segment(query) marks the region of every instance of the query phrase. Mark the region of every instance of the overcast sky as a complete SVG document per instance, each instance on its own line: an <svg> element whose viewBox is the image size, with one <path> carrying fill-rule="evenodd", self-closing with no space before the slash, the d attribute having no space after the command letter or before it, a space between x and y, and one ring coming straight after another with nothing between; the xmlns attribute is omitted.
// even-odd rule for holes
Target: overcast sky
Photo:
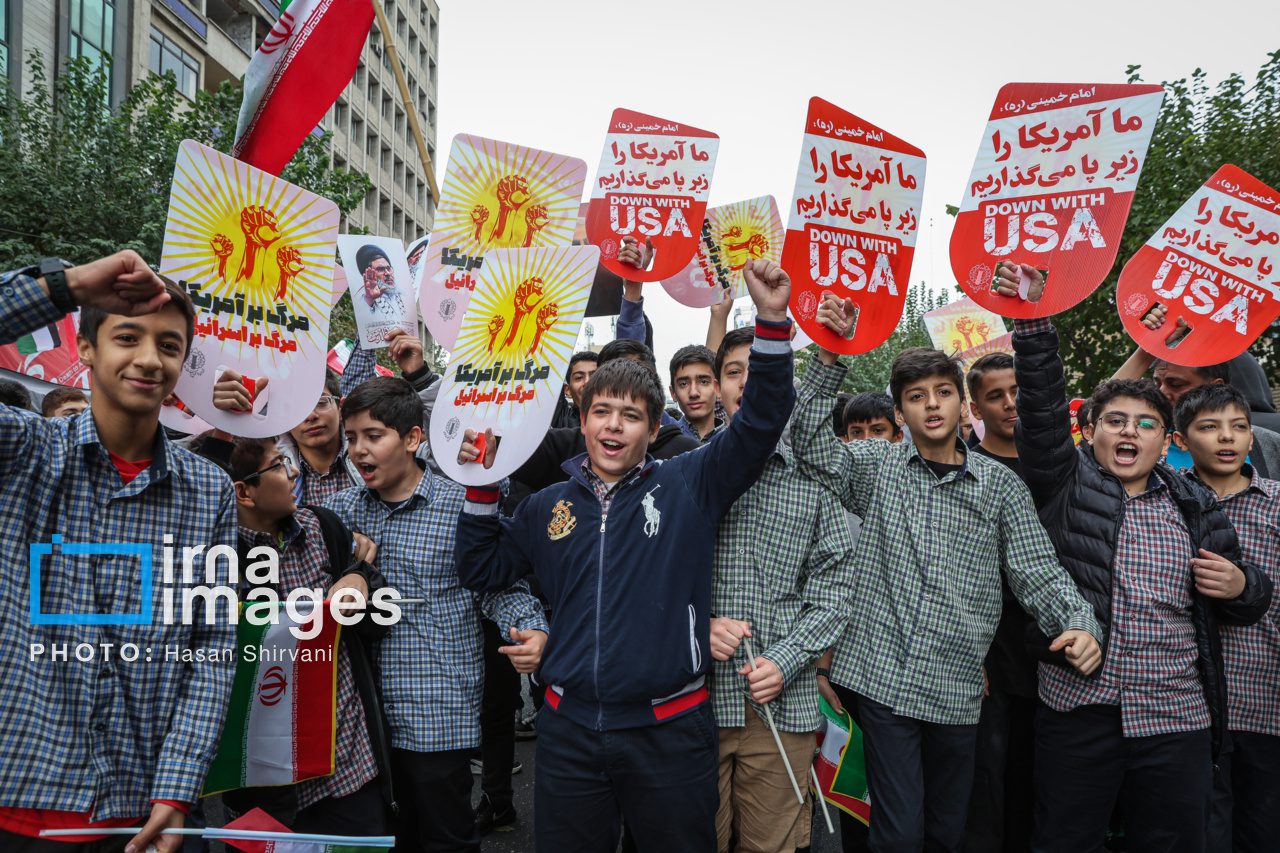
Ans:
<svg viewBox="0 0 1280 853"><path fill-rule="evenodd" d="M622 106L714 131L722 138L711 189L711 206L773 193L786 223L808 99L816 94L921 147L928 159L921 229L911 281L954 289L947 254L952 221L944 207L958 202L998 87L1009 81L1124 82L1126 65L1141 64L1147 82L1181 78L1201 66L1214 83L1236 70L1251 78L1271 50L1280 49L1280 4L1271 2L1136 3L1120 0L1025 4L982 0L881 3L735 0L650 0L640 3L611 0L441 0L438 157L441 181L453 135L464 131L585 159L591 187L612 109ZM676 347L705 337L706 312L680 306L655 284L646 286L646 308L656 328L655 348L661 371ZM597 342L610 338L608 322L596 321Z"/></svg>

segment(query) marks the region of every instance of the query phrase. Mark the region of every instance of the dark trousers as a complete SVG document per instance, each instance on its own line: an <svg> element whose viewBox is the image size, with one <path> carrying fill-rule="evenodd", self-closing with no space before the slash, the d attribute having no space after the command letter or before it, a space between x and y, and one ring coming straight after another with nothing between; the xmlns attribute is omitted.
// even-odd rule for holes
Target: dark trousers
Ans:
<svg viewBox="0 0 1280 853"><path fill-rule="evenodd" d="M393 749L391 753L392 777L400 810L396 823L397 853L478 853L480 846L471 802L472 778L470 771L470 750L465 749L433 752L421 752Z"/></svg>
<svg viewBox="0 0 1280 853"><path fill-rule="evenodd" d="M1211 810L1208 849L1212 853L1263 853L1280 849L1280 737L1242 731L1230 733L1231 749L1219 756Z"/></svg>
<svg viewBox="0 0 1280 853"><path fill-rule="evenodd" d="M639 853L666 853L670 851L712 851L716 849L715 817L718 803L718 740L716 724L709 704L704 704L688 714L654 726L601 732L582 727L545 706L539 715L534 788L536 849L541 853L612 853L618 845L620 822L624 818Z"/></svg>
<svg viewBox="0 0 1280 853"><path fill-rule="evenodd" d="M965 846L966 853L1022 853L1030 849L1032 820L1034 809L1034 766L1035 716L1038 700L1033 697L1019 696L994 687L983 701L977 734L975 770L967 823Z"/></svg>
<svg viewBox="0 0 1280 853"><path fill-rule="evenodd" d="M946 725L930 723L894 714L889 707L863 696L857 695L858 721L861 728L872 807L869 837L871 850L877 853L958 853L963 847L969 795L973 779L977 725Z"/></svg>
<svg viewBox="0 0 1280 853"><path fill-rule="evenodd" d="M838 816L842 853L866 853L870 850L869 843L869 827L843 810L828 806ZM854 721L861 728L855 692L833 683L832 687L840 701L853 717ZM825 822L820 819L818 823L825 834ZM815 809L821 808L821 803L815 803Z"/></svg>
<svg viewBox="0 0 1280 853"><path fill-rule="evenodd" d="M1123 737L1120 707L1108 705L1085 706L1069 712L1056 712L1041 703L1036 718L1035 774L1036 806L1032 849L1038 853L1092 853L1103 850L1105 835L1116 804L1123 814L1126 853L1201 853L1204 849L1212 780L1211 744L1209 730L1143 737Z"/></svg>
<svg viewBox="0 0 1280 853"><path fill-rule="evenodd" d="M515 755L515 714L520 705L520 677L508 657L498 651L499 646L509 645L511 641L502 637L500 631L494 623L482 618L485 674L480 720L482 733L481 758L483 764L482 789L497 809L512 805L513 789L511 772Z"/></svg>
<svg viewBox="0 0 1280 853"><path fill-rule="evenodd" d="M355 792L341 797L328 797L299 810L291 825L293 832L302 833L359 836L378 836L390 834L386 805L380 788L379 779L375 777Z"/></svg>
<svg viewBox="0 0 1280 853"><path fill-rule="evenodd" d="M16 834L0 830L0 851L7 853L121 853L133 836L112 836L102 840L93 842L71 843L55 838L39 838Z"/></svg>

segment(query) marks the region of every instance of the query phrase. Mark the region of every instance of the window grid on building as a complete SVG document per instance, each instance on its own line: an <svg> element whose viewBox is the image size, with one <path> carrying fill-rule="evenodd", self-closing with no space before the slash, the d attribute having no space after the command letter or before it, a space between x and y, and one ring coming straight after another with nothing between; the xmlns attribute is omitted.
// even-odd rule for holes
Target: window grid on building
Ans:
<svg viewBox="0 0 1280 853"><path fill-rule="evenodd" d="M69 42L69 54L71 58L85 57L96 67L102 64L104 55L111 53L114 30L115 0L71 0Z"/></svg>
<svg viewBox="0 0 1280 853"><path fill-rule="evenodd" d="M178 91L190 99L194 100L199 78L199 61L187 53L172 39L153 26L150 33L148 69L155 74L173 73L178 85Z"/></svg>

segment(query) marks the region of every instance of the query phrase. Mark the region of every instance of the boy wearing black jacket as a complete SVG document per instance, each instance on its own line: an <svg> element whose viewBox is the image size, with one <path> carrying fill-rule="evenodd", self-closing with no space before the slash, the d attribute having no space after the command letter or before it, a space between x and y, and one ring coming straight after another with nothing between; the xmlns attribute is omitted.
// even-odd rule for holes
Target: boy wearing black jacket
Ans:
<svg viewBox="0 0 1280 853"><path fill-rule="evenodd" d="M534 494L510 520L497 518L497 489L468 489L468 502L458 521L457 562L462 584L477 591L504 588L523 576L536 572L555 616L539 672L548 700L540 715L535 793L537 847L541 851L612 851L617 843L619 818L624 816L640 850L715 850L718 745L707 687L712 556L717 525L728 508L756 480L782 432L794 402L787 307L791 281L776 264L758 259L747 267L747 284L759 311L744 403L730 428L696 451L658 464L646 452L659 427L664 396L651 370L622 358L599 368L583 391L586 451L564 465L571 479ZM474 446L467 444L462 457L475 459Z"/></svg>
<svg viewBox="0 0 1280 853"><path fill-rule="evenodd" d="M1203 850L1214 762L1221 749L1226 699L1218 624L1252 624L1267 611L1273 590L1267 577L1242 557L1235 531L1213 498L1158 461L1168 445L1173 412L1154 384L1144 380L1110 380L1095 390L1084 445L1074 447L1057 334L1047 318L1015 321L1014 343L1019 423L1016 436L1023 475L1063 565L1094 609L1105 634L1103 666L1090 678L1059 666L1041 664L1036 749L1037 802L1033 849L1039 851L1099 850L1117 800L1123 805L1127 845L1136 850ZM1030 301L1038 300L1044 277L1031 266L1002 263L996 275L997 293L1016 296L1019 276L1031 278Z"/></svg>

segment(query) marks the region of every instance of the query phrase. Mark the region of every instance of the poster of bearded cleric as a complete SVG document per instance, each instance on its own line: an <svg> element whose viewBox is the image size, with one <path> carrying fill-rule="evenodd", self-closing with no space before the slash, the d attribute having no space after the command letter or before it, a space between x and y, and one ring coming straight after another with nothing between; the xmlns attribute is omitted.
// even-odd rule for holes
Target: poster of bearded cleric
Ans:
<svg viewBox="0 0 1280 853"><path fill-rule="evenodd" d="M402 329L413 335L417 335L417 299L403 244L395 238L360 235L338 235L338 245L349 287L361 348L375 349L387 346L387 338L393 330Z"/></svg>

